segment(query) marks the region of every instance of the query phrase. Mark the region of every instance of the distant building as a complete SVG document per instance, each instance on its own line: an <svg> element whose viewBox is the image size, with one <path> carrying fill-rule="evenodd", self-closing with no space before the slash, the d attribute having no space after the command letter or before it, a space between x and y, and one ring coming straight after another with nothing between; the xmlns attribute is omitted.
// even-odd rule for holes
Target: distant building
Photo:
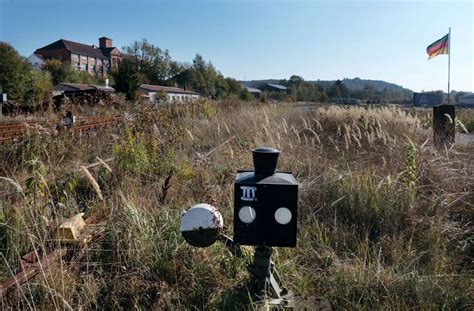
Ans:
<svg viewBox="0 0 474 311"><path fill-rule="evenodd" d="M173 101L178 101L182 102L190 100L199 98L200 96L199 94L194 92L175 87L171 87L155 85L147 84L140 84L138 91L142 94L142 98L144 98L152 102L160 100L160 96L167 96L163 99L170 102Z"/></svg>
<svg viewBox="0 0 474 311"><path fill-rule="evenodd" d="M458 106L465 107L473 107L474 109L474 94L465 94L467 95L460 96L456 105Z"/></svg>
<svg viewBox="0 0 474 311"><path fill-rule="evenodd" d="M249 87L245 87L245 88L247 91L248 92L253 95L253 96L258 98L262 92L261 90L254 88Z"/></svg>
<svg viewBox="0 0 474 311"><path fill-rule="evenodd" d="M284 93L288 90L287 89L285 86L277 84L272 84L268 83L260 87L260 90L262 91L273 92Z"/></svg>
<svg viewBox="0 0 474 311"><path fill-rule="evenodd" d="M120 51L115 47L112 46L112 39L105 37L101 37L99 40L99 47L95 47L94 45L88 45L62 39L45 46L36 50L32 56L31 55L33 62L40 58L43 60L56 59L61 61L70 63L75 69L92 74L100 75L104 76L112 70L117 68L122 58Z"/></svg>
<svg viewBox="0 0 474 311"><path fill-rule="evenodd" d="M91 85L87 84L69 83L60 83L54 86L53 93L54 96L63 95L69 96L73 96L87 94L94 94L100 92L108 93L115 92L115 89L107 85Z"/></svg>
<svg viewBox="0 0 474 311"><path fill-rule="evenodd" d="M362 100L353 98L329 98L328 101L330 103L345 105L360 105L364 102ZM380 104L380 101L374 100L367 103L371 104Z"/></svg>
<svg viewBox="0 0 474 311"><path fill-rule="evenodd" d="M42 56L38 54L31 54L27 59L27 61L34 67L32 68L40 69L43 64L44 64L44 60Z"/></svg>

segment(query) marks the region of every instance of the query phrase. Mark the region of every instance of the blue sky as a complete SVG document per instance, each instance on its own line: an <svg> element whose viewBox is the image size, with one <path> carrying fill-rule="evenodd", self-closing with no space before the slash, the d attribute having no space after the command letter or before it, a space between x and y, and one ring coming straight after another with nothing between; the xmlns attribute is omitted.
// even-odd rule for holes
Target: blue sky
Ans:
<svg viewBox="0 0 474 311"><path fill-rule="evenodd" d="M61 38L88 44L98 44L97 38L104 36L112 38L115 46L120 47L142 38L170 51L172 57L177 60L190 62L196 53L200 53L225 75L239 79L287 78L296 73L307 80L349 78L358 77L393 82L417 91L439 89L446 90L448 57L443 55L427 61L426 46L442 37L452 27L451 56L451 89L457 90L474 91L474 1L354 1L246 1L228 0L203 1L87 0L0 0L0 40L10 42L23 56L28 56L36 49Z"/></svg>

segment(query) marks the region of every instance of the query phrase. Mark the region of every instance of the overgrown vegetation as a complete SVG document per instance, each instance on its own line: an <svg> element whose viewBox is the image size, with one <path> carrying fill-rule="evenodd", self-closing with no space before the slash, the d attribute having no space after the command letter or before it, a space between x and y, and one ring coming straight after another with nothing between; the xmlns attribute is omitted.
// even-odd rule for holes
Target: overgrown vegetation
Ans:
<svg viewBox="0 0 474 311"><path fill-rule="evenodd" d="M20 104L33 105L45 102L51 98L52 88L51 77L48 72L35 71L27 61L21 57L13 47L6 43L0 41L0 91L8 94L9 100L16 101Z"/></svg>
<svg viewBox="0 0 474 311"><path fill-rule="evenodd" d="M292 170L300 184L298 248L292 249L276 249L274 260L287 285L301 296L325 296L336 309L469 309L472 305L474 168L472 147L459 147L439 152L433 148L422 122L415 114L388 107L371 109L324 106L301 114L290 105L260 105L231 101L202 101L187 105L172 105L156 108L135 105L119 127L77 137L64 133L58 136L33 136L15 144L0 146L0 251L0 282L17 270L19 257L34 249L41 252L55 247L50 235L56 223L78 212L107 223L102 238L42 272L18 293L1 302L1 308L74 309L252 309L239 294L238 289L248 278L245 266L250 260L250 249L245 249L245 259L233 258L219 242L208 249L197 249L186 244L179 232L180 212L196 203L209 202L220 209L228 226L232 223L233 180L236 169L252 168L250 148L266 145L281 149L280 170ZM84 172L79 166L112 156L115 160ZM232 235L232 227L225 227L226 234ZM229 138L227 143L207 154Z"/></svg>

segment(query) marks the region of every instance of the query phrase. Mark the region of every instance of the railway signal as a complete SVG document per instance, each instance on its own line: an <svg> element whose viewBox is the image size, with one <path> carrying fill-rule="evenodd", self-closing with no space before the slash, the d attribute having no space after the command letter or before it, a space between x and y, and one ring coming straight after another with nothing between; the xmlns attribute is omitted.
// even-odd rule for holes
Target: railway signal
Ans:
<svg viewBox="0 0 474 311"><path fill-rule="evenodd" d="M235 252L237 247L240 254L240 245L250 245L255 246L254 259L252 264L248 266L248 270L252 274L251 287L254 293L261 301L271 305L288 307L294 304L293 294L282 286L281 280L271 259L273 247L296 247L298 185L293 175L288 172L276 172L277 163L280 152L274 148L261 147L252 150L254 166L254 170L239 171L234 185L234 239L232 240L222 234L223 223L221 215L217 209L207 204L197 204L182 214L181 225L181 232L186 241L194 246L201 247L209 246L218 240L222 241Z"/></svg>

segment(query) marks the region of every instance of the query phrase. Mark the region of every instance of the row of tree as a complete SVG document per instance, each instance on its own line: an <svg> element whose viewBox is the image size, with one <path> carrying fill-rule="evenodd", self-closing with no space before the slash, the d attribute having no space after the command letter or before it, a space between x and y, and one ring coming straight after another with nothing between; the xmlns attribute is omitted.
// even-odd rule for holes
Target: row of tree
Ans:
<svg viewBox="0 0 474 311"><path fill-rule="evenodd" d="M144 83L171 86L176 86L197 92L201 95L215 99L220 99L232 96L238 97L245 100L251 99L250 94L243 88L239 82L231 78L226 78L215 68L211 62L206 62L202 56L197 54L191 64L175 62L171 57L168 50L163 50L144 39L135 42L123 48L124 56L117 71L113 75L117 91L124 93L128 99L134 99L139 84Z"/></svg>
<svg viewBox="0 0 474 311"><path fill-rule="evenodd" d="M191 64L175 62L167 50L163 50L144 39L124 47L124 57L117 70L108 76L110 84L114 86L118 92L124 93L129 100L136 99L138 86L143 83L180 87L197 92L204 96L216 99L226 98L232 96L249 101L252 97L239 82L231 78L225 78L210 62L206 62L202 56L197 54ZM24 57L20 56L12 46L0 41L0 92L8 93L9 99L16 102L31 105L45 102L51 99L53 86L61 82L92 84L104 84L104 78L99 76L93 76L85 72L81 72L72 67L69 63L65 63L58 60L49 60L45 62L40 70L34 69Z"/></svg>
<svg viewBox="0 0 474 311"><path fill-rule="evenodd" d="M290 99L301 101L306 101L325 102L329 99L346 99L350 98L364 100L391 102L411 99L406 94L402 94L400 90L385 88L380 91L372 83L366 83L362 89L349 89L342 80L338 80L325 87L318 83L306 81L301 77L293 74L288 80L280 80L279 84L287 87L288 91L284 96L289 96ZM278 99L284 95L281 94L271 94L273 98Z"/></svg>

